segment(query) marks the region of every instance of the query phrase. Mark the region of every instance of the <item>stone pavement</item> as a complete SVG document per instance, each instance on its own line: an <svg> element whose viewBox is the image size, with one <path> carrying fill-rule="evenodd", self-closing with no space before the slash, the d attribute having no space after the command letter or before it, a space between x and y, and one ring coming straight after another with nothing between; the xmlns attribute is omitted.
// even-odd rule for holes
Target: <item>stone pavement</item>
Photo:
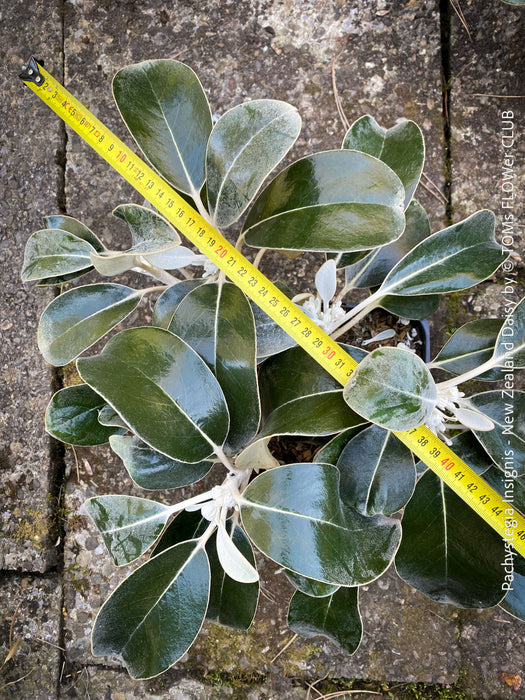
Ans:
<svg viewBox="0 0 525 700"><path fill-rule="evenodd" d="M407 697L434 697L440 686L451 685L478 699L525 698L525 687L515 692L499 680L502 671L524 675L524 626L497 608L490 611L463 611L436 604L406 586L393 573L364 589L361 606L365 632L361 647L353 657L341 653L321 638L295 642L284 624L290 589L270 565L264 570L265 591L255 625L244 635L208 626L190 653L169 672L151 682L132 682L115 661L96 659L90 654L89 635L97 609L124 572L116 572L89 522L77 513L80 505L90 495L111 492L138 493L107 449L67 451L50 442L43 429L43 411L62 377L44 364L36 347L37 318L54 293L19 283L25 240L41 226L41 216L63 211L83 221L110 243L118 234L109 214L116 205L139 197L16 79L21 66L32 53L45 61L46 67L118 134L130 141L111 98L111 77L122 65L148 58L179 57L198 73L217 114L247 99L270 97L294 103L303 117L303 130L292 157L339 146L345 129L338 115L336 97L350 122L368 112L386 127L407 116L423 127L427 149L424 185L418 192L436 230L483 207L501 211L501 112L514 111L517 132L523 133L523 101L512 97L523 93L523 11L494 0L461 0L467 29L448 5L430 0L308 0L215 0L164 2L157 0L35 0L31 5L13 0L0 3L1 109L2 119L0 176L2 182L0 336L1 407L0 418L0 478L2 487L0 573L0 663L11 653L0 674L0 697L33 698L273 698L306 699L308 685L320 679L372 679L380 696L379 681L397 698L407 683L430 683L436 686ZM478 313L501 315L498 286L494 283L452 305L444 304L433 331L438 345L444 322L459 324ZM306 264L299 273L306 285L312 280ZM444 129L442 104L445 85L447 122Z"/></svg>

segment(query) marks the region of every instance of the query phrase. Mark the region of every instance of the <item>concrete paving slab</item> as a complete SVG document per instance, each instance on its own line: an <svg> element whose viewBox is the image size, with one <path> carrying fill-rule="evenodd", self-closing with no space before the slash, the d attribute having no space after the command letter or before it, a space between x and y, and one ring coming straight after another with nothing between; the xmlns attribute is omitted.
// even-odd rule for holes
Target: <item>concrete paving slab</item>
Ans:
<svg viewBox="0 0 525 700"><path fill-rule="evenodd" d="M4 575L0 578L0 608L2 612L0 623L0 665L7 661L0 669L0 698L18 698L22 700L50 700L56 697L57 685L61 669L60 633L61 603L60 575L54 574L45 577ZM11 658L6 658L11 651Z"/></svg>
<svg viewBox="0 0 525 700"><path fill-rule="evenodd" d="M450 107L452 170L452 201L455 218L459 219L468 215L477 208L488 208L498 212L500 228L502 214L513 212L513 208L502 208L502 170L506 167L513 171L509 195L513 194L520 209L514 212L519 220L519 211L523 212L523 161L525 153L523 142L523 87L525 80L525 64L523 50L523 35L525 19L523 9L501 2L480 3L473 0L461 0L466 27L452 11ZM505 154L510 162L504 163ZM521 253L525 249L521 241ZM506 203L513 204L512 198Z"/></svg>
<svg viewBox="0 0 525 700"><path fill-rule="evenodd" d="M33 232L43 227L42 216L56 211L61 171L56 160L61 148L61 128L56 117L26 89L18 78L22 65L33 54L47 57L47 66L60 77L62 65L62 44L61 1L51 0L45 3L33 3L30 8L24 2L2 3L0 10L0 60L3 66L0 78L0 100L2 115L0 174L0 190L2 194L2 215L0 223L0 256L2 291L0 306L0 479L1 506L0 569L43 572L56 562L54 547L57 535L49 532L55 493L53 485L55 466L51 463L48 438L44 432L42 416L51 395L51 372L39 354L36 342L36 329L39 316L45 306L53 297L54 292L21 284L20 273L26 241Z"/></svg>

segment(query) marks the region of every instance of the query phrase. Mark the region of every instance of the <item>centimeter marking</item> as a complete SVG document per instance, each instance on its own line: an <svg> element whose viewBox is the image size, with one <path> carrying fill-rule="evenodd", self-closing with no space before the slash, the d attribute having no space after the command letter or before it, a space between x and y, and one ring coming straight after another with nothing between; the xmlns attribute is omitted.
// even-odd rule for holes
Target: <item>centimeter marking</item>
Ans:
<svg viewBox="0 0 525 700"><path fill-rule="evenodd" d="M33 58L21 76L25 84L163 215L280 326L329 373L344 386L358 364L348 354L254 266L202 216L191 207L180 195L86 108L38 63ZM525 518L493 489L427 427L423 425L410 431L396 432L396 436L429 467L482 518L523 556L525 556Z"/></svg>

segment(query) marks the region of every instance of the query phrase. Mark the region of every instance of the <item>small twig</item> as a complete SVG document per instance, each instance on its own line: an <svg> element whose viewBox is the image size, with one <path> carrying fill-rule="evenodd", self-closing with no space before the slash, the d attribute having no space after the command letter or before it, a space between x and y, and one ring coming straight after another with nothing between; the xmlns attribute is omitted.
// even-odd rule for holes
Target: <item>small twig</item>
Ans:
<svg viewBox="0 0 525 700"><path fill-rule="evenodd" d="M16 684L20 682L29 676L36 668L37 667L32 668L28 673L21 677L13 681L7 683L2 686L0 686L0 691L1 691L8 687Z"/></svg>
<svg viewBox="0 0 525 700"><path fill-rule="evenodd" d="M32 638L44 644L51 646L58 649L63 652L66 652L65 648L64 648L46 640L36 637Z"/></svg>
<svg viewBox="0 0 525 700"><path fill-rule="evenodd" d="M445 204L447 204L446 198L443 194L439 188L427 174L423 170L422 175L434 189L435 193L424 183L421 183L423 187L424 187L434 196L439 199Z"/></svg>
<svg viewBox="0 0 525 700"><path fill-rule="evenodd" d="M346 131L350 128L350 124L344 112L340 98L337 86L336 75L336 67L335 69L336 60L341 56L344 51L344 49L337 54L333 56L331 69L332 83L335 103L339 116Z"/></svg>
<svg viewBox="0 0 525 700"><path fill-rule="evenodd" d="M77 477L77 483L80 483L80 474L79 463L75 448L72 444L70 446L72 450L75 462L76 471Z"/></svg>
<svg viewBox="0 0 525 700"><path fill-rule="evenodd" d="M475 93L471 93L470 95L472 96L479 97L500 98L511 99L524 99L525 95L507 95L495 94Z"/></svg>
<svg viewBox="0 0 525 700"><path fill-rule="evenodd" d="M254 267L258 269L261 260L265 253L267 252L268 248L261 248L257 253L254 259L253 263Z"/></svg>
<svg viewBox="0 0 525 700"><path fill-rule="evenodd" d="M317 700L334 700L341 697L362 694L368 694L373 695L382 696L381 692L366 690L350 690L336 691L322 696Z"/></svg>
<svg viewBox="0 0 525 700"><path fill-rule="evenodd" d="M472 37L469 30L466 20L461 7L458 0L457 1L457 8L454 0L451 0L451 4L459 19L466 31L470 41L472 41Z"/></svg>
<svg viewBox="0 0 525 700"><path fill-rule="evenodd" d="M294 635L285 645L272 659L269 664L273 664L276 660L280 656L298 639L298 635L294 633Z"/></svg>

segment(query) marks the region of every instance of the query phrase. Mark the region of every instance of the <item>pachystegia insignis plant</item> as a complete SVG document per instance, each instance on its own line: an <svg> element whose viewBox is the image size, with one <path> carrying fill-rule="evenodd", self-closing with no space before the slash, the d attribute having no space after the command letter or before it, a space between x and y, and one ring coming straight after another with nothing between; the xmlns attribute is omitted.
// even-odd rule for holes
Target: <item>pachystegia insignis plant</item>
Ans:
<svg viewBox="0 0 525 700"><path fill-rule="evenodd" d="M134 678L149 678L166 670L190 648L205 619L236 628L248 628L258 607L259 579L253 547L280 565L295 588L288 615L290 628L302 636L324 635L351 654L359 646L362 630L358 605L359 587L379 577L394 561L400 577L433 599L466 607L500 606L522 618L525 611L525 561L516 557L511 587L501 565L510 551L499 537L391 434L427 423L499 492L512 490L516 507L525 506L525 393L515 392L513 414L496 390L465 396L464 385L471 377L490 382L525 365L525 305L522 300L505 320L475 319L458 330L429 365L405 347L380 347L368 354L363 348L344 346L361 363L344 389L212 265L183 245L174 227L146 205L122 204L112 213L128 225L133 245L125 250L109 250L83 223L64 215L45 217L45 227L28 239L22 279L66 289L43 310L37 340L46 361L60 367L75 360L82 383L56 392L47 409L46 426L51 435L71 445L110 444L135 483L146 490L166 489L164 502L123 495L94 496L84 504L118 567L153 552L118 586L100 610L93 631L93 653L120 656ZM300 132L297 110L282 101L259 100L237 105L213 123L206 95L192 70L180 62L158 59L123 68L114 78L114 97L128 128L154 167L216 228L227 229L244 217L237 245L257 247L256 266L267 249L326 254L316 275L316 293L289 296L335 339L377 306L412 320L427 317L436 309L440 295L470 288L493 274L507 257L494 238L494 214L485 210L432 235L425 211L413 197L423 168L424 146L420 129L410 120L384 130L368 115L353 123L340 149L315 153L292 163L259 192L264 181L289 150ZM309 436L324 442L313 463L280 464L267 447L271 437ZM82 354L122 321L149 295L157 295L151 324L115 332L99 354ZM78 286L73 282L93 268L106 278L134 270L156 281L139 289L108 281ZM213 469L215 486L181 502L173 490L199 481ZM347 310L357 288L369 291L365 300ZM436 383L434 369L447 371L453 377Z"/></svg>

